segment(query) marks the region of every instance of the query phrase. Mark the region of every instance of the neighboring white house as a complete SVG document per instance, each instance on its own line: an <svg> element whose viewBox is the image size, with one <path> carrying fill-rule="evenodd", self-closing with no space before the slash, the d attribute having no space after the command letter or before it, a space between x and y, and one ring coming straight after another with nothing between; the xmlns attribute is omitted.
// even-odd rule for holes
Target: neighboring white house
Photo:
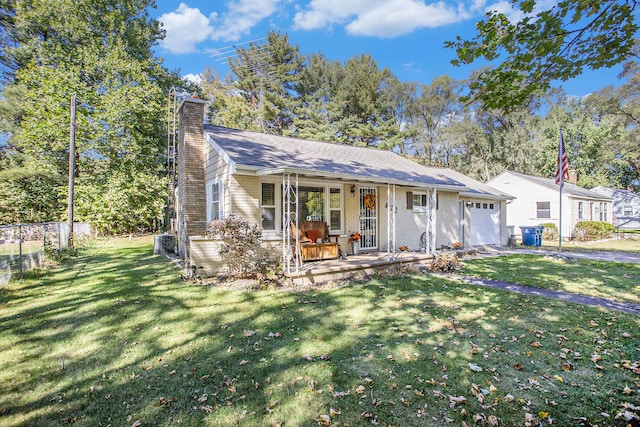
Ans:
<svg viewBox="0 0 640 427"><path fill-rule="evenodd" d="M602 186L598 186L591 190L613 199L612 208L612 213L615 226L624 229L640 229L640 194L634 192L630 190L614 189Z"/></svg>
<svg viewBox="0 0 640 427"><path fill-rule="evenodd" d="M532 176L514 172L506 171L486 183L494 188L513 195L516 199L507 204L507 221L509 225L515 226L516 235L520 233L519 226L533 226L545 223L554 223L557 227L559 223L559 206L560 202L559 187L553 179ZM562 228L561 233L563 238L570 237L577 222L585 220L594 221L612 222L611 197L579 187L573 183L565 181L562 193Z"/></svg>
<svg viewBox="0 0 640 427"><path fill-rule="evenodd" d="M179 108L177 218L179 252L182 257L190 258L190 246L195 237L204 235L208 221L230 215L240 216L262 227L265 244L280 246L286 258L289 221L324 221L342 248L349 248L349 236L356 231L362 235L360 251L397 251L402 245L417 251L426 243L427 252L459 240L466 246L485 244L506 244L509 237L505 216L506 202L514 197L450 169L426 167L390 151L308 140L219 127L204 124L204 101L196 99L186 99Z"/></svg>

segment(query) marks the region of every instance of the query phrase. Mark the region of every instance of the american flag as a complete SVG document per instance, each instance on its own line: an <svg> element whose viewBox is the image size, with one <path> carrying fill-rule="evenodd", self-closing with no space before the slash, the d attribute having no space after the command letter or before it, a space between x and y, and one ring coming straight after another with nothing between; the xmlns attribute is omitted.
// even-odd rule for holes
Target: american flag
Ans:
<svg viewBox="0 0 640 427"><path fill-rule="evenodd" d="M555 183L561 187L563 186L564 180L568 178L569 164L566 152L565 147L562 131L560 128L560 140L558 156L557 168L555 176Z"/></svg>

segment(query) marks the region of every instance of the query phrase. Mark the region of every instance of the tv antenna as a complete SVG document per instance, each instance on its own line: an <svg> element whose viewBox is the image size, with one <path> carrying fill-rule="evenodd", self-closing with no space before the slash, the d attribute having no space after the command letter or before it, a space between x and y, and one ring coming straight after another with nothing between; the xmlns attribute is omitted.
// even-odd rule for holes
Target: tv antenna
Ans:
<svg viewBox="0 0 640 427"><path fill-rule="evenodd" d="M221 63L225 62L231 67L252 74L258 78L258 87L254 89L256 93L252 95L252 105L258 112L258 116L255 123L261 131L264 131L264 123L263 119L264 107L264 83L266 78L267 83L272 83L277 72L273 69L273 58L271 53L268 48L267 36L256 39L219 48L211 49L206 51L216 62Z"/></svg>

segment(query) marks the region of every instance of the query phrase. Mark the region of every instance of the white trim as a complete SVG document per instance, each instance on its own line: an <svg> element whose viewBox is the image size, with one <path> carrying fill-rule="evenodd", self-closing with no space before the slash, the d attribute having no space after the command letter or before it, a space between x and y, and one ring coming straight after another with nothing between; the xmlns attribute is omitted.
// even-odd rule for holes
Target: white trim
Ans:
<svg viewBox="0 0 640 427"><path fill-rule="evenodd" d="M221 177L217 177L213 179L206 182L206 207L207 211L206 213L207 223L215 219L219 219L224 218L224 199L225 201L224 192L224 182ZM213 202L213 188L216 184L218 187L218 214L217 218L213 218L212 206Z"/></svg>
<svg viewBox="0 0 640 427"><path fill-rule="evenodd" d="M222 159L225 163L229 166L230 174L235 174L237 168L236 164L230 157L205 130L204 135L205 139L210 145L213 149Z"/></svg>

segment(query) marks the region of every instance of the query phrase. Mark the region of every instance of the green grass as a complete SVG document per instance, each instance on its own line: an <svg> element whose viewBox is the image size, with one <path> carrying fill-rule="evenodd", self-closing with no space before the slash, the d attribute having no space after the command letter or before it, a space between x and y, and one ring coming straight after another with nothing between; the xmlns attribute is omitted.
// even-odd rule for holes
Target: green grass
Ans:
<svg viewBox="0 0 640 427"><path fill-rule="evenodd" d="M632 315L473 286L431 276L380 277L358 284L300 292L276 291L253 292L200 286L182 282L172 264L152 253L153 241L149 239L100 241L52 272L35 272L0 289L0 426L50 426L71 423L83 426L177 425L196 426L262 426L369 425L373 422L396 426L453 425L506 425L568 425L626 425L615 418L628 404L638 405L640 319Z"/></svg>
<svg viewBox="0 0 640 427"><path fill-rule="evenodd" d="M640 234L635 234L628 232L619 234L625 238L614 239L610 239L599 241L588 242L572 241L563 241L562 250L565 251L607 251L630 252L635 252L640 254ZM540 249L543 250L558 250L558 241L543 240ZM530 249L535 249L535 247L519 246L520 247Z"/></svg>
<svg viewBox="0 0 640 427"><path fill-rule="evenodd" d="M517 254L508 256L468 259L463 260L463 266L460 273L469 276L486 278L541 288L575 293L625 302L640 304L640 264L595 261L589 260L568 260L536 255Z"/></svg>

